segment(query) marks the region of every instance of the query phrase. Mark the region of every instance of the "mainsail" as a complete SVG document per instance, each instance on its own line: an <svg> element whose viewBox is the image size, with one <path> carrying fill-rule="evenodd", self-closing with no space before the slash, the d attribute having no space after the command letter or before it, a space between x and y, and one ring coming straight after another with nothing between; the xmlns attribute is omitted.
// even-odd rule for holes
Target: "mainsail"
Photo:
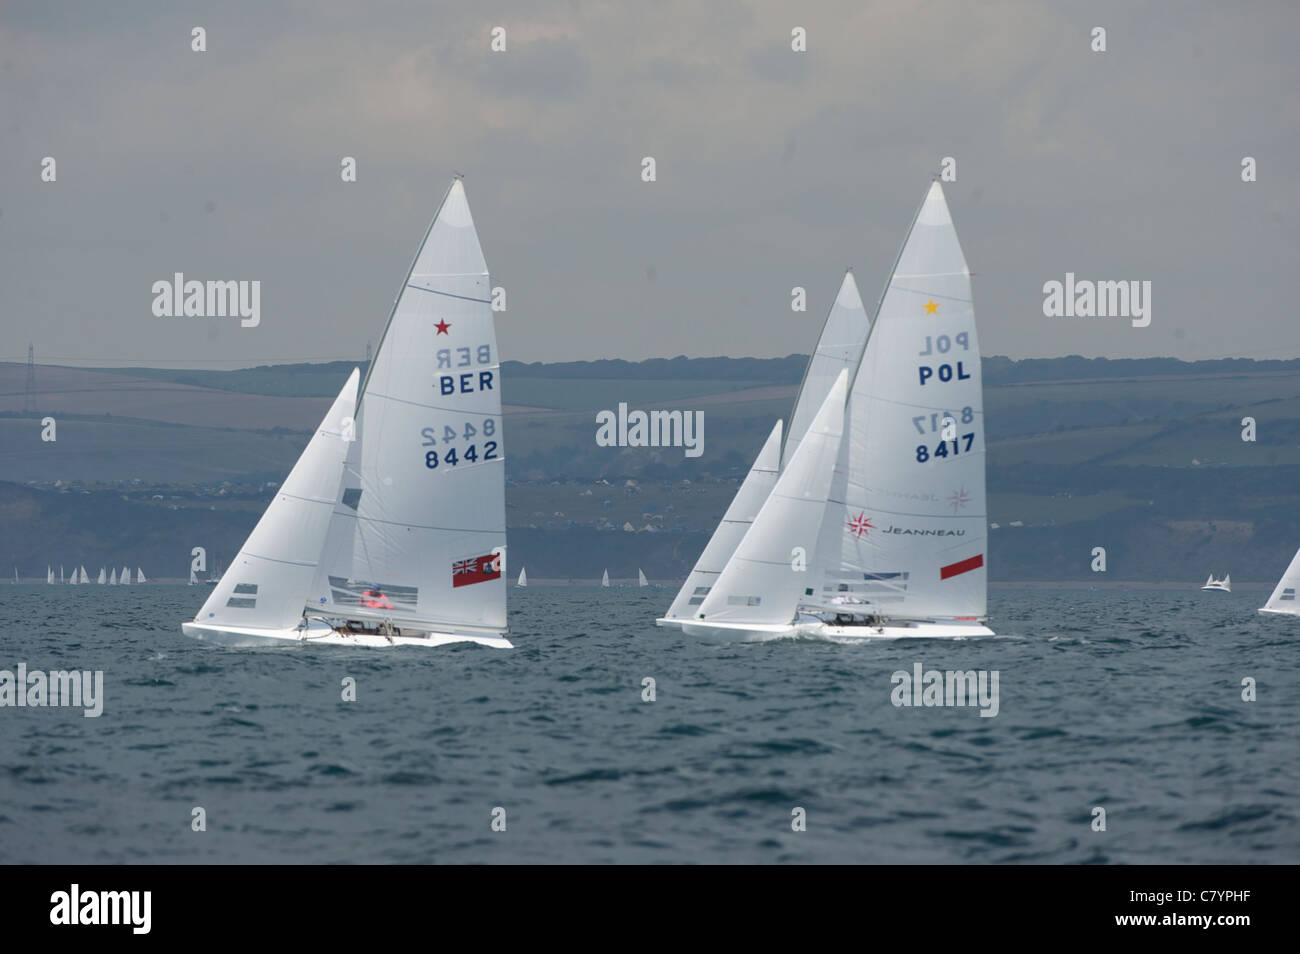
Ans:
<svg viewBox="0 0 1300 954"><path fill-rule="evenodd" d="M841 369L795 453L733 555L693 617L713 622L790 623L806 581L806 559L796 553L801 546L805 555L814 548L830 488L833 466L841 440L849 371Z"/></svg>
<svg viewBox="0 0 1300 954"><path fill-rule="evenodd" d="M137 583L143 583L148 582L141 568L137 567L136 575L136 579Z"/></svg>
<svg viewBox="0 0 1300 954"><path fill-rule="evenodd" d="M314 579L334 505L338 499L344 464L353 433L352 422L360 371L354 370L283 484L196 617L196 621L272 629L290 629L302 618L304 598Z"/></svg>
<svg viewBox="0 0 1300 954"><path fill-rule="evenodd" d="M639 567L638 572L638 587L645 587L649 585L646 577L643 571Z"/></svg>
<svg viewBox="0 0 1300 954"><path fill-rule="evenodd" d="M518 587L527 587L526 568L522 567L516 585Z"/></svg>
<svg viewBox="0 0 1300 954"><path fill-rule="evenodd" d="M933 182L919 210L888 282L849 398L843 442L815 561L820 590L804 602L819 607L866 601L874 611L898 618L979 618L986 613L985 452L980 355L976 334L969 272L939 182Z"/></svg>
<svg viewBox="0 0 1300 954"><path fill-rule="evenodd" d="M816 347L809 361L794 408L781 457L781 468L787 466L810 424L842 370L849 369L851 383L853 374L861 359L871 327L871 322L864 307L851 269L846 272L835 301L826 319Z"/></svg>
<svg viewBox="0 0 1300 954"><path fill-rule="evenodd" d="M487 269L461 180L455 179L442 202L404 282L358 399L357 440L352 446L339 503L335 506L317 580L309 592L308 606L328 616L383 621L429 629L502 632L506 629L504 466L499 367Z"/></svg>
<svg viewBox="0 0 1300 954"><path fill-rule="evenodd" d="M775 484L781 471L789 462L841 370L857 368L871 326L851 270L845 275L835 300L825 320L819 339L807 366L787 429L778 421L705 548L665 616L665 621L695 618L704 599L740 543Z"/></svg>

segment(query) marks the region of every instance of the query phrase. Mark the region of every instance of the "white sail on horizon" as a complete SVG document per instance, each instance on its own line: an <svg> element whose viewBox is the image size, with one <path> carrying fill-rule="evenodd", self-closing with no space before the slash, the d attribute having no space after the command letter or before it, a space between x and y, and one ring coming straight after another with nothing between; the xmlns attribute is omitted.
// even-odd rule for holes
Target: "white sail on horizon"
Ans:
<svg viewBox="0 0 1300 954"><path fill-rule="evenodd" d="M518 587L527 587L526 567L521 567L519 576L516 585Z"/></svg>
<svg viewBox="0 0 1300 954"><path fill-rule="evenodd" d="M639 567L638 572L638 587L645 587L649 585L648 581L643 571Z"/></svg>
<svg viewBox="0 0 1300 954"><path fill-rule="evenodd" d="M602 573L601 587L610 587L610 580L607 568Z"/></svg>
<svg viewBox="0 0 1300 954"><path fill-rule="evenodd" d="M136 579L137 583L143 583L148 582L143 571L139 566L137 566L136 575Z"/></svg>
<svg viewBox="0 0 1300 954"><path fill-rule="evenodd" d="M111 571L110 576L108 581L109 585L117 585L117 572L115 566Z"/></svg>

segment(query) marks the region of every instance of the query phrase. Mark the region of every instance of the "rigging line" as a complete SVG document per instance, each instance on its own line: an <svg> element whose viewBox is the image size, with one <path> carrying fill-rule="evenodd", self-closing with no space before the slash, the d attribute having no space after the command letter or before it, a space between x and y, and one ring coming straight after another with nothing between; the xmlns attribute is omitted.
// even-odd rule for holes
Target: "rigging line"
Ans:
<svg viewBox="0 0 1300 954"><path fill-rule="evenodd" d="M479 303L491 304L491 299L479 299L467 296L458 295L433 289L423 287L408 283L405 287L447 297Z"/></svg>

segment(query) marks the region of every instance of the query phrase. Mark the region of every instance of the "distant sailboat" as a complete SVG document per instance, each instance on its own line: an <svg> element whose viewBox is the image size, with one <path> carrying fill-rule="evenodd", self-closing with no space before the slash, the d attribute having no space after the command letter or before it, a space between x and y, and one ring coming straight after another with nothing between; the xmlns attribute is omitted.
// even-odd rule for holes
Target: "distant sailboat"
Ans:
<svg viewBox="0 0 1300 954"><path fill-rule="evenodd" d="M649 585L648 581L644 573L641 569L638 569L638 587L645 587Z"/></svg>
<svg viewBox="0 0 1300 954"><path fill-rule="evenodd" d="M130 584L131 580L129 567L124 566L119 577L119 583L123 585Z"/></svg>
<svg viewBox="0 0 1300 954"><path fill-rule="evenodd" d="M499 357L495 337L489 276L462 183L458 177L449 189L406 276L364 383L353 372L277 494L195 619L182 625L188 636L238 644L286 640L365 647L436 646L463 641L507 649L504 460Z"/></svg>
<svg viewBox="0 0 1300 954"><path fill-rule="evenodd" d="M516 585L518 587L527 587L526 568L521 567L520 573Z"/></svg>
<svg viewBox="0 0 1300 954"><path fill-rule="evenodd" d="M64 567L62 564L60 567L60 583L65 583Z"/></svg>
<svg viewBox="0 0 1300 954"><path fill-rule="evenodd" d="M141 568L137 567L136 575L136 579L137 583L143 583L148 582Z"/></svg>
<svg viewBox="0 0 1300 954"><path fill-rule="evenodd" d="M97 583L102 585L107 583L107 578L106 569L103 567L101 567L97 579Z"/></svg>
<svg viewBox="0 0 1300 954"><path fill-rule="evenodd" d="M1300 552L1298 550L1264 607L1259 609L1260 613L1287 615L1300 615L1300 609L1297 605L1296 593L1300 585Z"/></svg>
<svg viewBox="0 0 1300 954"><path fill-rule="evenodd" d="M729 639L805 636L841 639L986 636L986 535L983 411L980 356L974 323L970 277L939 182L932 183L909 231L880 302L856 374L844 367L729 562L681 628L688 635Z"/></svg>
<svg viewBox="0 0 1300 954"><path fill-rule="evenodd" d="M52 568L47 564L47 584L54 584L54 577Z"/></svg>
<svg viewBox="0 0 1300 954"><path fill-rule="evenodd" d="M118 581L116 568L111 569L111 574L108 581L109 585L117 585Z"/></svg>
<svg viewBox="0 0 1300 954"><path fill-rule="evenodd" d="M85 568L83 564L80 568L80 578L79 582L82 584L87 584L89 581L89 577Z"/></svg>
<svg viewBox="0 0 1300 954"><path fill-rule="evenodd" d="M1225 574L1224 578L1218 581L1214 580L1213 575L1210 574L1205 585L1200 589L1204 590L1230 592L1230 575Z"/></svg>
<svg viewBox="0 0 1300 954"><path fill-rule="evenodd" d="M603 571L601 583L601 587L610 587L610 581L608 571L607 569Z"/></svg>

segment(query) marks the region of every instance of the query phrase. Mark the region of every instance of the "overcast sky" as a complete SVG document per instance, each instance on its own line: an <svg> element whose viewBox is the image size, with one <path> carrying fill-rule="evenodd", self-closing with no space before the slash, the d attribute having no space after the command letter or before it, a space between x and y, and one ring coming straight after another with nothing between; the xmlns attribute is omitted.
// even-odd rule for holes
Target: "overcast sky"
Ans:
<svg viewBox="0 0 1300 954"><path fill-rule="evenodd" d="M0 14L0 360L24 360L29 339L42 363L216 367L360 357L380 331L412 255L454 172L462 172L494 283L507 289L508 311L497 317L503 358L527 361L660 356L773 356L810 351L846 266L873 306L913 213L943 156L956 158L957 180L944 186L975 281L976 313L984 354L1216 357L1300 356L1296 300L1300 191L1300 3L700 2L526 2L5 2ZM151 286L179 270L188 278L262 281L261 324L154 317ZM1122 319L1047 319L1042 284L1070 271L1083 279L1152 281L1152 324L1141 329ZM808 288L808 312L790 312L790 289ZM341 157L357 158L358 182L340 181ZM1241 182L1242 157L1256 157L1258 182ZM507 52L489 51L492 27L506 28ZM641 157L656 158L658 181L641 182ZM193 26L207 29L207 53L191 52ZM39 181L44 156L56 158L57 182ZM807 53L791 51L792 28L807 29ZM1093 53L1091 29L1105 27L1107 53Z"/></svg>

